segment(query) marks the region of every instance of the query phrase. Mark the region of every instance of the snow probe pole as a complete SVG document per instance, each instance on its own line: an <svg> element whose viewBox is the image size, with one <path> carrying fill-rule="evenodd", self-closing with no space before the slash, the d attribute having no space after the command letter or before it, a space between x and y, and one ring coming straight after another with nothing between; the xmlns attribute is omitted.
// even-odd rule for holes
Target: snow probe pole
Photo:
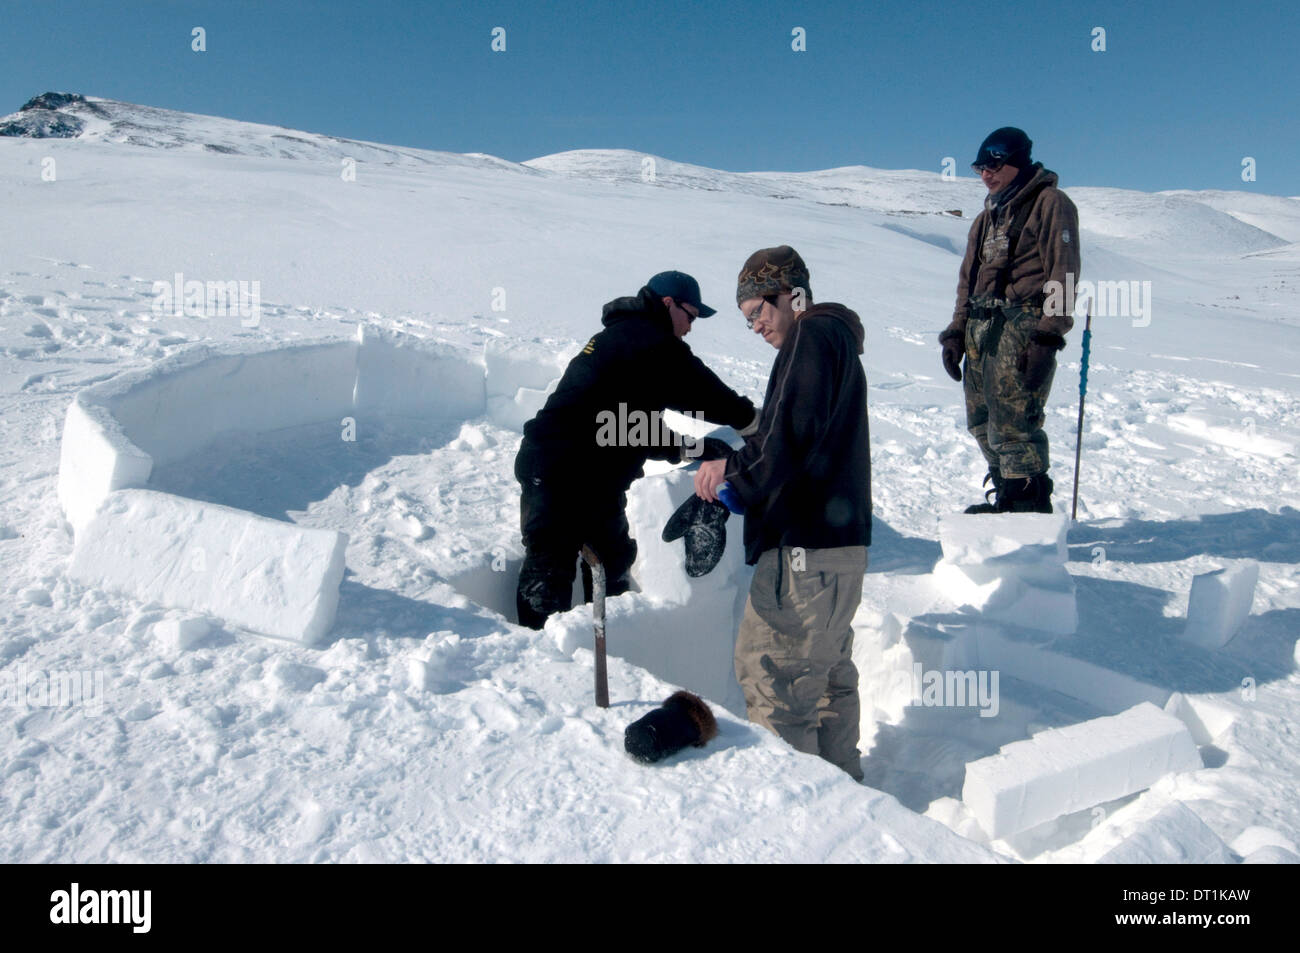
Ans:
<svg viewBox="0 0 1300 953"><path fill-rule="evenodd" d="M1082 341L1082 350L1079 391L1080 396L1076 443L1076 452L1073 483L1073 497L1071 518L1072 522L1077 520L1077 511L1082 432L1084 413L1084 404L1087 386L1087 378L1091 333L1091 302L1087 311L1086 323Z"/></svg>
<svg viewBox="0 0 1300 953"><path fill-rule="evenodd" d="M582 548L582 556L591 569L592 581L593 615L595 634L595 692L597 707L609 708L609 697L606 662L605 607L606 583L606 576L604 568L598 556L590 546L584 544Z"/></svg>

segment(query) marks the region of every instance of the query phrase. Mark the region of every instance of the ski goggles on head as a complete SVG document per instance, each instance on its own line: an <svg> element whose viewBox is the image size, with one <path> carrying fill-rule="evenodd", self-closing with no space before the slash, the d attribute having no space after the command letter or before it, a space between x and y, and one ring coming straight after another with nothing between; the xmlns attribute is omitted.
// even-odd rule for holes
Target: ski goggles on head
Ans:
<svg viewBox="0 0 1300 953"><path fill-rule="evenodd" d="M977 174L986 170L996 174L1008 161L1010 154L990 149L985 154L989 157L984 161L973 163L971 167Z"/></svg>

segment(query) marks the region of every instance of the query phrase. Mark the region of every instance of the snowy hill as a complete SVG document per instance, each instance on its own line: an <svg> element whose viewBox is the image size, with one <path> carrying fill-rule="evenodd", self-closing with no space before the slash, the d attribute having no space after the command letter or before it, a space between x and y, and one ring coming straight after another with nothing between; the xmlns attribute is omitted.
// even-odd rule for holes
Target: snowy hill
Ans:
<svg viewBox="0 0 1300 953"><path fill-rule="evenodd" d="M1147 193L1061 184L1080 207L1084 279L1152 285L1146 313L1095 316L1078 520L1063 543L1061 567L1078 601L1075 632L1025 630L974 610L937 518L974 500L984 468L964 426L961 391L941 370L935 336L948 320L965 236L984 196L976 179L862 166L808 173L730 173L625 151L574 151L521 163L372 144L104 100L46 96L0 122L0 183L8 226L0 235L0 625L0 751L8 810L0 820L5 860L615 860L1096 861L1118 848L1232 859L1300 843L1300 763L1287 727L1300 711L1294 648L1300 625L1300 517L1295 487L1300 421L1296 199L1243 192ZM733 310L736 271L757 246L792 243L809 262L815 296L855 307L866 323L876 527L854 650L863 681L865 787L749 726L738 710L728 658L747 570L733 549L715 574L691 584L656 530L686 488L681 474L652 474L635 486L629 515L644 549L637 592L610 601L611 709L592 705L589 613L578 608L538 634L511 625L513 574L521 554L513 458L520 426L598 323L601 305L668 267L693 272L718 316L695 324L686 342L735 387L759 401L774 354ZM154 462L142 492L347 536L336 623L312 646L73 577L74 536L59 495L80 436L64 429L73 402L115 423ZM1188 724L1201 766L1171 768L1143 789L994 838L962 797L968 767L1136 709L1152 731L1169 728L1143 701ZM622 729L681 685L706 694L723 724L719 740L650 769L622 754ZM1219 648L1185 641L1193 577L1257 562L1249 619ZM903 683L915 663L1003 672L999 717L913 704ZM258 282L259 320L159 309L155 282ZM1063 354L1048 415L1058 506L1069 508L1080 329ZM101 676L100 712L48 703L55 674ZM359 382L386 394L351 444L339 440L342 409L367 406ZM444 370L412 378L397 354L427 353ZM14 695L20 675L48 695ZM89 568L111 576L112 553Z"/></svg>
<svg viewBox="0 0 1300 953"><path fill-rule="evenodd" d="M0 136L27 138L60 138L131 145L154 149L317 161L337 161L345 157L389 165L413 165L446 164L508 168L527 173L524 167L489 156L430 152L391 147L265 125L187 113L70 93L47 92L28 101L18 112L0 118Z"/></svg>

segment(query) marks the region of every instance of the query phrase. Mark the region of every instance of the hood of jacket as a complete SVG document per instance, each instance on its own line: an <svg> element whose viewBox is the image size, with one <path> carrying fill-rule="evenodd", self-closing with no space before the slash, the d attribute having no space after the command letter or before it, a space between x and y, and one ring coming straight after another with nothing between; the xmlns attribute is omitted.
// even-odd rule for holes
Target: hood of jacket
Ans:
<svg viewBox="0 0 1300 953"><path fill-rule="evenodd" d="M814 303L800 317L800 321L813 316L825 316L830 317L844 324L850 331L856 344L858 354L864 353L865 330L859 317L854 311L838 303Z"/></svg>
<svg viewBox="0 0 1300 953"><path fill-rule="evenodd" d="M617 298L605 304L602 310L602 325L608 328L626 320L637 319L646 319L672 334L672 321L667 309L660 298L647 286L642 288L637 295Z"/></svg>
<svg viewBox="0 0 1300 953"><path fill-rule="evenodd" d="M1041 187L1055 187L1058 182L1057 174L1043 167L1041 163L1036 163L1031 167L1035 173L1018 188L1014 194L1000 201L999 197L1003 193L989 194L985 200L985 209L992 215L1002 214L1009 217L1015 215L1020 206L1029 198L1037 195Z"/></svg>

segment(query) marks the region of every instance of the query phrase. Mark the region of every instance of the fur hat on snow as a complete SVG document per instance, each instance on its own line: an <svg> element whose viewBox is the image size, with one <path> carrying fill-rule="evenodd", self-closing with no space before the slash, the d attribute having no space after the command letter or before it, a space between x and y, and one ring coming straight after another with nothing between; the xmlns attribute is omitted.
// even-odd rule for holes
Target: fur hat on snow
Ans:
<svg viewBox="0 0 1300 953"><path fill-rule="evenodd" d="M633 757L645 763L654 763L690 745L701 747L718 735L717 722L707 704L698 696L680 689L667 699L662 706L648 713L625 730L625 749Z"/></svg>

